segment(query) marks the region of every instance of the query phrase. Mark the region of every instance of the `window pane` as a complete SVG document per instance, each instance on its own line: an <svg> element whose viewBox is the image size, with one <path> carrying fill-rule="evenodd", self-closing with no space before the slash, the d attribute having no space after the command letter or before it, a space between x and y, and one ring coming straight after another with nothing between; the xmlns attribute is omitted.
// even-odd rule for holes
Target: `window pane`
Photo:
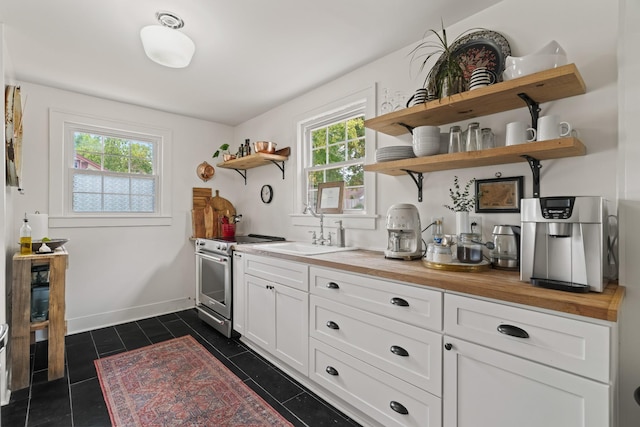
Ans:
<svg viewBox="0 0 640 427"><path fill-rule="evenodd" d="M153 195L155 192L155 179L135 178L131 178L131 193L141 195Z"/></svg>
<svg viewBox="0 0 640 427"><path fill-rule="evenodd" d="M322 148L320 149L314 149L312 152L312 166L323 165L327 163L326 155L327 153L326 148Z"/></svg>
<svg viewBox="0 0 640 427"><path fill-rule="evenodd" d="M347 167L341 169L341 173L346 186L351 186L364 185L364 168L362 164L358 164Z"/></svg>
<svg viewBox="0 0 640 427"><path fill-rule="evenodd" d="M327 169L325 172L325 177L326 177L324 182L328 182L343 181L343 171L342 173L343 168L336 168L334 169Z"/></svg>
<svg viewBox="0 0 640 427"><path fill-rule="evenodd" d="M129 195L122 195L104 194L104 212L130 212Z"/></svg>
<svg viewBox="0 0 640 427"><path fill-rule="evenodd" d="M136 212L154 212L154 200L153 196L131 196L131 211Z"/></svg>
<svg viewBox="0 0 640 427"><path fill-rule="evenodd" d="M359 139L349 141L348 146L348 159L360 159L365 157L365 141L364 137Z"/></svg>
<svg viewBox="0 0 640 427"><path fill-rule="evenodd" d="M132 142L131 147L131 173L147 174L148 175L153 174L153 144L140 142Z"/></svg>
<svg viewBox="0 0 640 427"><path fill-rule="evenodd" d="M102 198L100 194L80 193L73 193L73 212L102 212Z"/></svg>
<svg viewBox="0 0 640 427"><path fill-rule="evenodd" d="M129 194L130 190L129 186L130 182L128 177L122 177L104 176L104 193Z"/></svg>
<svg viewBox="0 0 640 427"><path fill-rule="evenodd" d="M82 192L84 193L89 192L99 193L102 192L102 178L101 176L82 174L78 173L73 176L73 193Z"/></svg>
<svg viewBox="0 0 640 427"><path fill-rule="evenodd" d="M342 162L346 160L345 156L346 152L345 144L341 143L342 144L334 145L329 147L329 163L333 163Z"/></svg>
<svg viewBox="0 0 640 427"><path fill-rule="evenodd" d="M331 144L338 142L344 141L346 138L346 130L345 132L346 127L344 122L340 122L329 126L328 133L329 131L328 139L328 143Z"/></svg>
<svg viewBox="0 0 640 427"><path fill-rule="evenodd" d="M311 132L312 146L312 148L317 148L326 146L326 140L327 130L326 128L322 128Z"/></svg>
<svg viewBox="0 0 640 427"><path fill-rule="evenodd" d="M355 210L360 210L364 209L364 197L365 195L364 190L364 186L360 186L358 187L345 187L344 194L344 209Z"/></svg>
<svg viewBox="0 0 640 427"><path fill-rule="evenodd" d="M364 137L365 131L364 121L364 117L360 116L361 117L354 118L347 121L347 139L353 139L357 138Z"/></svg>
<svg viewBox="0 0 640 427"><path fill-rule="evenodd" d="M310 172L308 175L308 180L309 190L317 189L318 184L321 183L325 182L324 179L324 172L322 171L313 171L315 172Z"/></svg>

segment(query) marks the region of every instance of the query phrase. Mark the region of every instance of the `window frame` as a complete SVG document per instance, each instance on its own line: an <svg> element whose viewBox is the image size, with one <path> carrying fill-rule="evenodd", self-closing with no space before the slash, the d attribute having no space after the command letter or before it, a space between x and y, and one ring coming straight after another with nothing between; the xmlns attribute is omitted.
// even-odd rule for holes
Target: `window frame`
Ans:
<svg viewBox="0 0 640 427"><path fill-rule="evenodd" d="M305 134L323 123L329 123L339 121L341 117L354 116L359 112L363 114L365 119L375 117L376 96L375 84L359 91L302 115L295 119L298 151L297 160L297 177L294 187L295 194L294 207L295 211L291 216L293 225L304 226L314 225L316 221L309 215L302 214L306 202L307 192L307 178L306 173L311 166L311 144L306 144ZM345 225L351 228L364 229L375 229L377 216L376 209L376 174L364 172L365 206L363 210L353 211L349 210L339 214L332 214L326 215L332 220L342 220ZM365 144L366 150L363 164L374 163L377 133L365 127Z"/></svg>
<svg viewBox="0 0 640 427"><path fill-rule="evenodd" d="M49 226L53 228L60 227L140 226L171 225L171 161L172 135L170 130L146 125L55 110L50 109L50 135L49 140L50 164L49 173L50 177L49 188ZM127 139L155 143L154 170L157 180L155 212L73 212L72 203L74 148L74 132L94 133Z"/></svg>

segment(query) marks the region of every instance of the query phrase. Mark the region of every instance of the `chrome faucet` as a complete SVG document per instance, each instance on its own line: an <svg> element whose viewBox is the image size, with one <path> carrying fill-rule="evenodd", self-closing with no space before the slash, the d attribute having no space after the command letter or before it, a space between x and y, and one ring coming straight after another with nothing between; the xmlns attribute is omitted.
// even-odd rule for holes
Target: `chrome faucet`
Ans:
<svg viewBox="0 0 640 427"><path fill-rule="evenodd" d="M324 245L326 242L330 247L331 243L331 236L330 234L326 240L323 234L324 230L323 228L324 226L324 216L322 213L318 214L315 212L311 205L307 203L304 208L303 213L304 214L310 213L314 218L320 218L320 236L311 243L316 244Z"/></svg>

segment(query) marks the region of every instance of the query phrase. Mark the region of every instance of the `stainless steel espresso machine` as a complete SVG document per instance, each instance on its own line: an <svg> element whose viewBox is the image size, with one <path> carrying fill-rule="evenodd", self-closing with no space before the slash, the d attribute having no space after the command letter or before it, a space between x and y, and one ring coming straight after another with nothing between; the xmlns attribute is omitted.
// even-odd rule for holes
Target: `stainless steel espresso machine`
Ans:
<svg viewBox="0 0 640 427"><path fill-rule="evenodd" d="M423 255L420 218L417 208L411 204L395 204L388 209L386 221L386 226L388 233L388 244L385 253L385 258L395 258L407 260L421 258Z"/></svg>
<svg viewBox="0 0 640 427"><path fill-rule="evenodd" d="M607 201L601 197L567 196L523 199L521 213L521 266L520 279L538 286L575 292L602 292L608 281L608 214Z"/></svg>

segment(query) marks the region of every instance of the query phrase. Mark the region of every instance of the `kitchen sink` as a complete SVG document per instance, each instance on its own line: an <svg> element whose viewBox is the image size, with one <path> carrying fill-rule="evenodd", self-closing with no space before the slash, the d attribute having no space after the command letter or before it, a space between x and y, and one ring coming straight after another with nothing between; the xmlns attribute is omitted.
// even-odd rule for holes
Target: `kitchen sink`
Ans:
<svg viewBox="0 0 640 427"><path fill-rule="evenodd" d="M259 249L272 252L297 255L315 255L352 250L356 250L356 247L340 247L334 246L314 245L309 243L297 242L279 242L277 243L267 243L259 245Z"/></svg>

